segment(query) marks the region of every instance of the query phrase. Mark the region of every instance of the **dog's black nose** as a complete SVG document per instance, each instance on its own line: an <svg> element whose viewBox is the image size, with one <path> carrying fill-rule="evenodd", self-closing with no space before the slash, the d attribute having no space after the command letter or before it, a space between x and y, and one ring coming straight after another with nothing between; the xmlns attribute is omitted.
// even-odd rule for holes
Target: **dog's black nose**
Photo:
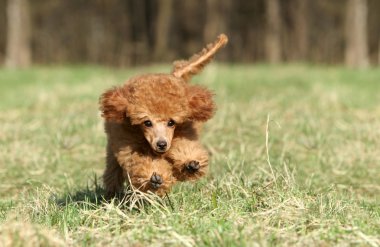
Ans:
<svg viewBox="0 0 380 247"><path fill-rule="evenodd" d="M157 147L161 150L165 150L167 146L167 142L165 141L158 141L156 145L157 145Z"/></svg>

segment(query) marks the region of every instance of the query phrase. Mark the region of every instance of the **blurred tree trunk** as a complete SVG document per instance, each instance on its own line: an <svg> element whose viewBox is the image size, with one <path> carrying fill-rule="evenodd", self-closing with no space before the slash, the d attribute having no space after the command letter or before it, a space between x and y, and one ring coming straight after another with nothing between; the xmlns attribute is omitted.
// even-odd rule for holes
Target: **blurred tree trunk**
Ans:
<svg viewBox="0 0 380 247"><path fill-rule="evenodd" d="M94 14L90 16L87 16L88 28L88 34L86 37L86 41L87 55L90 62L94 63L98 63L103 60L107 62L107 58L105 57L102 58L102 48L106 42L106 38L110 38L109 37L106 33L104 23L102 19L99 15Z"/></svg>
<svg viewBox="0 0 380 247"><path fill-rule="evenodd" d="M173 1L171 0L161 0L158 5L159 7L158 9L157 24L155 32L154 58L157 60L161 60L167 57L168 53L170 53L169 49L168 38L169 38L170 26L172 15Z"/></svg>
<svg viewBox="0 0 380 247"><path fill-rule="evenodd" d="M299 60L306 60L309 43L308 22L309 0L297 0L296 2L294 15L295 21L295 30L296 46L297 50L295 51L296 53L296 58Z"/></svg>
<svg viewBox="0 0 380 247"><path fill-rule="evenodd" d="M378 66L380 66L380 41L379 39L378 52Z"/></svg>
<svg viewBox="0 0 380 247"><path fill-rule="evenodd" d="M227 0L207 0L206 3L207 3L207 7L206 24L205 23L203 34L205 44L206 43L213 41L218 35L227 31L226 23L225 21L227 12L226 10L231 7L231 1Z"/></svg>
<svg viewBox="0 0 380 247"><path fill-rule="evenodd" d="M369 63L368 53L367 34L367 0L348 0L347 4L346 15L346 48L345 57L346 65L350 67L357 68L363 68L368 67Z"/></svg>
<svg viewBox="0 0 380 247"><path fill-rule="evenodd" d="M30 20L29 5L28 0L8 0L7 5L7 33L6 56L6 66L12 68L21 68L28 67L31 63L30 35Z"/></svg>
<svg viewBox="0 0 380 247"><path fill-rule="evenodd" d="M179 38L177 42L176 50L179 56L185 58L195 53L193 52L198 52L199 48L203 46L203 42L202 38L203 34L205 13L204 9L206 8L206 1L202 0L190 0L192 1L175 0L175 6L176 24L178 28L176 30ZM202 9L202 11L199 10Z"/></svg>
<svg viewBox="0 0 380 247"><path fill-rule="evenodd" d="M266 48L266 57L269 63L277 63L281 61L281 45L280 41L281 31L281 22L280 9L279 0L266 0L266 42L265 46Z"/></svg>
<svg viewBox="0 0 380 247"><path fill-rule="evenodd" d="M146 17L147 5L147 1L141 0L135 1L137 0L128 1L129 4L128 15L130 19L131 27L130 33L131 39L131 61L132 65L145 64L150 58L150 51L148 41L148 31L147 26L148 26Z"/></svg>

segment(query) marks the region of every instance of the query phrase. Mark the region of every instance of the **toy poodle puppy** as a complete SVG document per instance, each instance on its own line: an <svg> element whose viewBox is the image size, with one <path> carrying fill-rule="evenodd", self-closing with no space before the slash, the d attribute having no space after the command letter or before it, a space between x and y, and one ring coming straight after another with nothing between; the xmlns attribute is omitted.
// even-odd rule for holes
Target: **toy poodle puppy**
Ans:
<svg viewBox="0 0 380 247"><path fill-rule="evenodd" d="M216 52L227 43L227 37L222 33L215 42L209 45L200 53L195 55L187 61L175 61L172 74L150 74L134 77L121 86L112 88L101 95L100 100L100 109L105 120L105 131L107 135L107 150L106 167L103 178L107 196L110 197L122 192L124 181L129 180L132 186L144 192L151 191L162 196L168 191L175 182L198 179L206 173L208 165L208 154L198 140L202 124L211 118L215 111L215 106L212 92L202 86L189 84L190 77L201 71L211 60Z"/></svg>

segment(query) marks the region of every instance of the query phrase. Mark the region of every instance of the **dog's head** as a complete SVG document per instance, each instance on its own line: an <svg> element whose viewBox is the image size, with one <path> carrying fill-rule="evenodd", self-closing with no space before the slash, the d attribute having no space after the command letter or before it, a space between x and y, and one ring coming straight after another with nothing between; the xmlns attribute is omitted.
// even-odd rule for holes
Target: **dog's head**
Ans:
<svg viewBox="0 0 380 247"><path fill-rule="evenodd" d="M169 150L176 126L189 121L196 121L205 122L213 116L215 109L215 105L212 98L213 94L210 91L203 87L186 83L184 79L167 74L152 74L137 77L130 80L123 86L114 88L107 91L100 97L100 108L102 112L102 116L108 121L118 122L129 121L133 125L139 125L146 139L154 151L158 153L163 153Z"/></svg>

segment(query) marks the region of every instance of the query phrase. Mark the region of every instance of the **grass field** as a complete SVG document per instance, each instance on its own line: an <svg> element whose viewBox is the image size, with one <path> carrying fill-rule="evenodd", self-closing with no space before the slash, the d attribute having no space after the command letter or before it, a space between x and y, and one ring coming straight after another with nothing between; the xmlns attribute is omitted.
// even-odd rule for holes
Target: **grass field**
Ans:
<svg viewBox="0 0 380 247"><path fill-rule="evenodd" d="M206 178L196 183L183 183L175 186L168 199L161 200L150 196L151 204L120 204L115 201L108 203L101 200L102 191L100 177L104 166L105 138L97 103L98 97L106 88L121 83L131 76L140 73L169 71L169 66L155 66L135 69L117 70L98 67L39 67L22 71L0 70L0 246L182 246L380 246L380 70L351 71L343 68L317 67L302 65L292 65L275 67L242 65L214 65L207 68L202 75L195 78L193 82L203 84L215 90L218 112L206 126L202 140L211 154L210 172Z"/></svg>

